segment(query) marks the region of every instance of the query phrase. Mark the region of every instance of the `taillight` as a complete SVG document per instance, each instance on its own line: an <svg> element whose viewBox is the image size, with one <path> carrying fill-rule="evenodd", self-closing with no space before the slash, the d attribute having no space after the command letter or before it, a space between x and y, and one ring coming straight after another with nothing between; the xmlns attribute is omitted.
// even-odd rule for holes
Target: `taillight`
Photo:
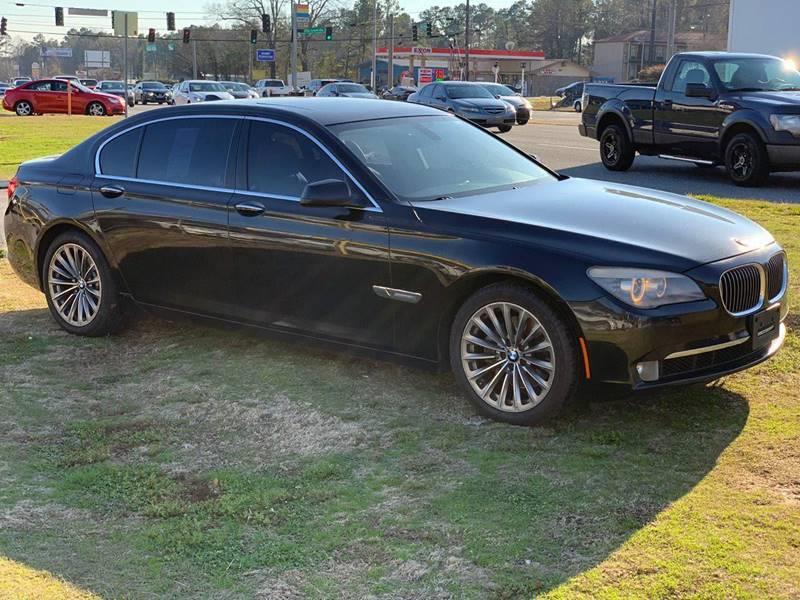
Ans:
<svg viewBox="0 0 800 600"><path fill-rule="evenodd" d="M7 191L7 197L9 202L13 196L15 191L18 184L18 181L16 175L8 182Z"/></svg>

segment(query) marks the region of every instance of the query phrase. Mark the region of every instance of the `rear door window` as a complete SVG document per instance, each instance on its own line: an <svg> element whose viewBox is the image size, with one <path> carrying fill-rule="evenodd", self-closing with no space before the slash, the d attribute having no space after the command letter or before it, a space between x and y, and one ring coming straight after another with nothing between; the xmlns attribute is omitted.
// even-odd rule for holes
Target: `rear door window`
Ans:
<svg viewBox="0 0 800 600"><path fill-rule="evenodd" d="M155 123L147 126L142 143L137 173L138 178L167 183L213 187L225 187L226 177L234 130L237 123L237 119L209 118L190 118L188 119L176 119Z"/></svg>

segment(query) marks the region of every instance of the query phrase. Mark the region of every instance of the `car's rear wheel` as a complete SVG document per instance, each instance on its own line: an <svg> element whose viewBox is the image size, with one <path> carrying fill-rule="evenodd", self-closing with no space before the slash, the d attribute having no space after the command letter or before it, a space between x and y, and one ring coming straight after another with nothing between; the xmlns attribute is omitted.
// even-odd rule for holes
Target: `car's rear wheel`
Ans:
<svg viewBox="0 0 800 600"><path fill-rule="evenodd" d="M635 157L635 151L632 144L628 138L626 131L619 125L615 124L610 124L603 131L600 138L600 146L601 160L606 168L613 171L624 171L629 169L633 164Z"/></svg>
<svg viewBox="0 0 800 600"><path fill-rule="evenodd" d="M104 116L106 113L105 107L99 102L92 102L87 106L86 113L87 115L96 116Z"/></svg>
<svg viewBox="0 0 800 600"><path fill-rule="evenodd" d="M502 133L506 133L512 130L512 126L508 125L502 125L498 127L499 132Z"/></svg>
<svg viewBox="0 0 800 600"><path fill-rule="evenodd" d="M15 108L14 106L15 111L18 116L31 116L33 113L33 107L31 103L23 100L16 103Z"/></svg>
<svg viewBox="0 0 800 600"><path fill-rule="evenodd" d="M579 100L575 102L573 106L575 112L580 113L582 112L582 102Z"/></svg>
<svg viewBox="0 0 800 600"><path fill-rule="evenodd" d="M58 324L69 333L86 336L103 336L112 332L119 326L121 314L117 287L107 262L99 248L87 235L77 231L69 231L58 236L48 248L43 265L43 277L45 294L50 312Z"/></svg>
<svg viewBox="0 0 800 600"><path fill-rule="evenodd" d="M450 339L450 354L451 366L456 378L480 413L493 419L519 425L537 424L559 412L575 394L581 380L576 342L563 318L532 289L514 283L499 283L479 290L462 305L453 322Z"/></svg>
<svg viewBox="0 0 800 600"><path fill-rule="evenodd" d="M747 187L756 187L764 184L768 178L770 170L767 152L761 140L751 133L741 133L734 136L727 145L725 153L725 164L729 176L736 185Z"/></svg>

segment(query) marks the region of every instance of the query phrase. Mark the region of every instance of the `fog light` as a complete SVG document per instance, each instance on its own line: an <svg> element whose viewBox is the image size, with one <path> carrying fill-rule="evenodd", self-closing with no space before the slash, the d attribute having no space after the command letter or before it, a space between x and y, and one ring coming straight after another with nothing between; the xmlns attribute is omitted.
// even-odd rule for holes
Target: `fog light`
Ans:
<svg viewBox="0 0 800 600"><path fill-rule="evenodd" d="M636 370L642 381L649 382L657 381L659 378L659 361L644 361L636 364Z"/></svg>

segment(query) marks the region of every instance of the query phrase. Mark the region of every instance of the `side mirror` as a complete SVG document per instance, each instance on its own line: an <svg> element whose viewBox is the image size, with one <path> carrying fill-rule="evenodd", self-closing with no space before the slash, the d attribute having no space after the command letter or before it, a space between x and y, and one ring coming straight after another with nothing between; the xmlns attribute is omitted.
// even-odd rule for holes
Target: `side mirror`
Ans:
<svg viewBox="0 0 800 600"><path fill-rule="evenodd" d="M301 196L300 201L301 206L306 206L310 207L317 206L323 207L337 206L342 207L352 205L352 194L349 186L345 181L334 179L326 179L307 184L304 189Z"/></svg>
<svg viewBox="0 0 800 600"><path fill-rule="evenodd" d="M496 100L497 99L499 99L502 97L499 95L495 95Z"/></svg>
<svg viewBox="0 0 800 600"><path fill-rule="evenodd" d="M685 93L686 97L695 98L706 98L710 99L714 97L715 94L713 89L708 85L701 83L687 83Z"/></svg>

